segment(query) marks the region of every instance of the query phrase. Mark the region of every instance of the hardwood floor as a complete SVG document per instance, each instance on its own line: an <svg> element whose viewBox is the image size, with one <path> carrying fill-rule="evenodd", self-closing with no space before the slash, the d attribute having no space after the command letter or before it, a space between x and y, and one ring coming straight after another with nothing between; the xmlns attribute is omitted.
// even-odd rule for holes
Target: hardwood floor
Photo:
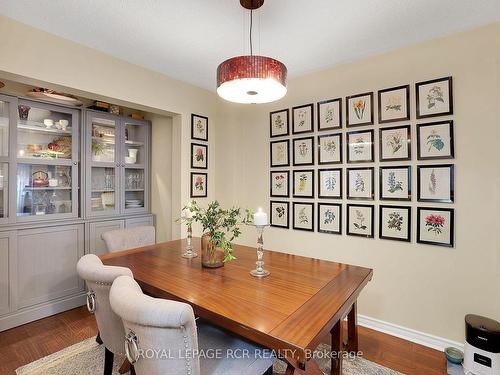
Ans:
<svg viewBox="0 0 500 375"><path fill-rule="evenodd" d="M85 307L81 307L0 333L0 375L11 375L15 373L15 369L21 366L93 336L97 334L97 327L93 316L88 313ZM359 350L364 353L364 358L400 372L411 375L441 375L446 374L446 363L443 353L391 336L367 328L359 327Z"/></svg>

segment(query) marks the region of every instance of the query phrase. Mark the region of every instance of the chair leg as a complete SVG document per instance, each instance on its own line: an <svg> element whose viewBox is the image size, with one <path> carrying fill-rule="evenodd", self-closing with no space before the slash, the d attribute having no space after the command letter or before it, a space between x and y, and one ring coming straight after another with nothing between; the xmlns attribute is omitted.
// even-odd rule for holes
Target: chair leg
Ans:
<svg viewBox="0 0 500 375"><path fill-rule="evenodd" d="M103 342L100 336L100 332L99 331L96 337L96 342L100 345L104 344L103 343Z"/></svg>
<svg viewBox="0 0 500 375"><path fill-rule="evenodd" d="M113 365L114 353L113 353L106 348L105 349L105 353L104 370L103 375L112 375L113 367Z"/></svg>
<svg viewBox="0 0 500 375"><path fill-rule="evenodd" d="M133 365L130 365L130 375L136 375L135 369Z"/></svg>
<svg viewBox="0 0 500 375"><path fill-rule="evenodd" d="M273 375L273 366L272 366L270 367L269 367L263 375Z"/></svg>

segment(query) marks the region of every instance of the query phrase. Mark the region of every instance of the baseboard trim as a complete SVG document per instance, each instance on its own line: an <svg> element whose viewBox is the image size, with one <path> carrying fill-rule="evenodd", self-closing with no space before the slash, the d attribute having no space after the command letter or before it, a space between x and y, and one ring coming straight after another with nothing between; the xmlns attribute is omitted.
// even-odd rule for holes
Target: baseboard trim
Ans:
<svg viewBox="0 0 500 375"><path fill-rule="evenodd" d="M406 340L415 343L441 351L444 351L445 348L451 346L455 347L463 351L464 349L464 344L415 330L394 324L362 315L358 315L358 324L362 326Z"/></svg>

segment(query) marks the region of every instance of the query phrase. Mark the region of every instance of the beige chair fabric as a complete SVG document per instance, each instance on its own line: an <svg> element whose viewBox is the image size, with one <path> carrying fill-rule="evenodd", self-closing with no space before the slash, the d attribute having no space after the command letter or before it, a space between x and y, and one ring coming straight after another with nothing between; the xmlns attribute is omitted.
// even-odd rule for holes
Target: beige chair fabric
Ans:
<svg viewBox="0 0 500 375"><path fill-rule="evenodd" d="M139 247L155 244L155 226L139 226L137 227L109 231L102 234L102 238L105 242L109 252L114 252Z"/></svg>
<svg viewBox="0 0 500 375"><path fill-rule="evenodd" d="M123 338L124 334L124 328L121 318L112 311L109 300L109 292L112 284L115 279L120 276L127 276L132 277L132 273L130 269L123 267L107 266L103 265L102 261L94 254L89 254L81 257L77 264L77 271L80 277L86 281L89 292L94 294L95 304L95 308L94 312L98 327L101 339L105 347L114 354L124 354Z"/></svg>
<svg viewBox="0 0 500 375"><path fill-rule="evenodd" d="M251 344L210 325L202 324L197 328L192 307L188 304L169 300L153 298L143 294L138 284L130 277L123 276L116 279L110 291L110 301L113 311L122 318L126 333L131 337L136 337L137 352L133 344L129 344L130 352L138 354L134 367L138 375L178 375L182 374L197 375L262 375L274 362L273 358L263 358L263 349ZM244 358L239 358L237 354L229 357L230 353L243 353L244 350L249 355ZM211 354L218 358L209 358Z"/></svg>

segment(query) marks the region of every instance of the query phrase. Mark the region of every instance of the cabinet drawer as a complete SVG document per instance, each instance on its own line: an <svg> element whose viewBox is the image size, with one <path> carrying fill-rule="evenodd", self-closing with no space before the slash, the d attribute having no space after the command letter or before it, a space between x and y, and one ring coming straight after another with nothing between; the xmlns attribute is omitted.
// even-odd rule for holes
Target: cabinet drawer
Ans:
<svg viewBox="0 0 500 375"><path fill-rule="evenodd" d="M17 238L17 284L18 308L26 307L75 294L84 290L84 283L77 275L76 266L78 259L84 254L84 225L68 225L64 226L29 230L19 230Z"/></svg>
<svg viewBox="0 0 500 375"><path fill-rule="evenodd" d="M131 228L139 226L149 226L154 225L152 216L146 216L148 217L143 217L126 219L125 222L125 227L127 228Z"/></svg>
<svg viewBox="0 0 500 375"><path fill-rule="evenodd" d="M90 240L90 252L99 256L108 252L105 242L102 238L102 234L106 232L114 230L123 229L125 225L125 220L111 220L113 221L96 222L90 223L90 227L89 231L90 237L89 242Z"/></svg>

